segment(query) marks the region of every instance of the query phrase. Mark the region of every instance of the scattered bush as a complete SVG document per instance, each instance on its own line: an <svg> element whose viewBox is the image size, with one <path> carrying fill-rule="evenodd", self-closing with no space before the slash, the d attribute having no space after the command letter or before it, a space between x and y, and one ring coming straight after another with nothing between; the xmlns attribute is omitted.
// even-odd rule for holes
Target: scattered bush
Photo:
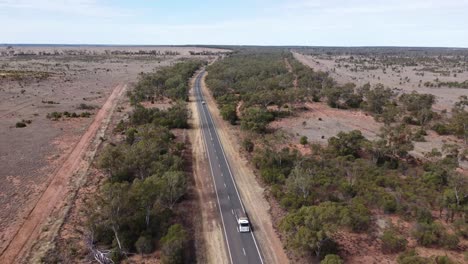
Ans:
<svg viewBox="0 0 468 264"><path fill-rule="evenodd" d="M78 114L74 112L71 113L67 111L63 112L54 112L47 114L47 118L56 121L63 117L72 118L79 118L77 117L85 118L89 118L92 114L88 112L83 112L79 114Z"/></svg>

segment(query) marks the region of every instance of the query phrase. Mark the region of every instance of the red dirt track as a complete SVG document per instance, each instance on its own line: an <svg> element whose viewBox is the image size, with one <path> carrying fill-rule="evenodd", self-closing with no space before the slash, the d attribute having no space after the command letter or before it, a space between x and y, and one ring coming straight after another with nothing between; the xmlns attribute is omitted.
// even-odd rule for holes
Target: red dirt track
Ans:
<svg viewBox="0 0 468 264"><path fill-rule="evenodd" d="M64 205L69 191L68 186L75 172L84 161L84 155L91 143L106 116L110 115L112 111L113 105L117 103L119 98L124 92L126 85L120 84L115 87L113 91L95 117L93 121L69 155L61 166L56 169L52 178L49 184L12 239L8 244L3 252L0 253L0 263L4 264L11 263L16 263L21 256L27 253L29 249L40 234L42 226L53 213L60 210Z"/></svg>

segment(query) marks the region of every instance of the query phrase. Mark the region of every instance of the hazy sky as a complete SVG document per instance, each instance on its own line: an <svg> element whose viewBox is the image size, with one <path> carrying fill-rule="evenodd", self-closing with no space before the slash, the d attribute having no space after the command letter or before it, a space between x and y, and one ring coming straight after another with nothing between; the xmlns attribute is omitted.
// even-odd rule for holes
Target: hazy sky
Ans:
<svg viewBox="0 0 468 264"><path fill-rule="evenodd" d="M384 46L433 46L468 47L468 0L273 0L238 0L234 1L212 0L42 0L0 0L0 43L134 44L226 44L271 45Z"/></svg>

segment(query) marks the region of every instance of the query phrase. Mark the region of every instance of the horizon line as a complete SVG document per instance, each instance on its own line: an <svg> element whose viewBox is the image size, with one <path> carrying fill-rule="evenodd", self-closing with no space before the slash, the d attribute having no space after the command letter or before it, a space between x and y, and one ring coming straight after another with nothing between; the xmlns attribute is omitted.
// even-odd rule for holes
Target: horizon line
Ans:
<svg viewBox="0 0 468 264"><path fill-rule="evenodd" d="M0 46L68 46L74 46L107 47L275 47L282 48L280 47L291 48L413 48L448 49L468 49L468 47L446 46L413 46L385 45L352 45L348 46L330 45L268 45L246 44L101 44L79 43L0 43Z"/></svg>

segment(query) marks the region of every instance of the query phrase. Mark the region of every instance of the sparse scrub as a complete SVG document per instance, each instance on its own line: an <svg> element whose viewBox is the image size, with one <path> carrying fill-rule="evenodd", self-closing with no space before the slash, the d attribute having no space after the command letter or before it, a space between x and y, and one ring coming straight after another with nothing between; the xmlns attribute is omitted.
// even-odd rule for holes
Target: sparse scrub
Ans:
<svg viewBox="0 0 468 264"><path fill-rule="evenodd" d="M65 111L63 112L56 112L48 113L46 117L55 121L59 121L58 120L63 117L70 118L77 118L81 117L82 118L89 118L92 114L89 112L84 112L78 113Z"/></svg>
<svg viewBox="0 0 468 264"><path fill-rule="evenodd" d="M22 122L17 122L15 126L18 128L22 128L27 126L26 123Z"/></svg>
<svg viewBox="0 0 468 264"><path fill-rule="evenodd" d="M86 103L81 103L77 108L77 109L82 110L93 110L97 108L98 107L94 105L84 104Z"/></svg>
<svg viewBox="0 0 468 264"><path fill-rule="evenodd" d="M52 100L42 100L41 102L44 104L61 104L58 102L56 102Z"/></svg>

